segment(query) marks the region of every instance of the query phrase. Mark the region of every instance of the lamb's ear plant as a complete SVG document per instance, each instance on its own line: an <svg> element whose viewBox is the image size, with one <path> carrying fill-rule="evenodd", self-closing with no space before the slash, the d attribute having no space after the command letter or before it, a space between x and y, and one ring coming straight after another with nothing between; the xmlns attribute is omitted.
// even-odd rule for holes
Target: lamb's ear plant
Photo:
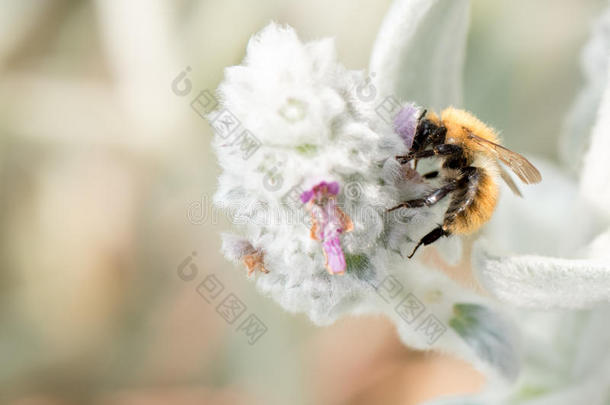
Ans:
<svg viewBox="0 0 610 405"><path fill-rule="evenodd" d="M469 15L468 0L397 0L390 8L375 43L368 72L348 70L338 62L332 39L303 42L292 28L272 23L251 38L242 65L227 68L218 92L221 107L208 116L217 131L214 144L222 170L214 203L227 210L236 225L236 233L223 235L223 251L230 260L244 264L259 290L272 298L288 311L306 313L315 324L324 325L350 314L383 313L393 321L404 344L420 349L434 349L464 358L488 376L488 392L511 394L511 384L519 374L523 346L531 349L529 321L516 307L527 303L538 307L589 306L607 300L610 283L607 257L593 257L610 245L607 233L582 252L568 234L570 221L581 225L577 240L585 242L593 231L585 225L600 223L592 209L551 213L545 201L567 190L574 193L570 205L555 204L560 210L586 206L576 196L592 197L597 206L610 206L608 194L592 195L589 191L610 182L602 173L591 179L593 169L585 165L581 189L562 176L558 169L541 161L542 173L552 181L524 191L524 200L503 192L497 219L484 231L485 239L450 237L410 260L406 258L419 238L442 220L442 208L387 210L408 199L421 197L430 187L417 172L405 168L393 157L409 152L418 118L424 107L436 110L461 105L462 75ZM550 251L532 252L524 257L515 239L527 238L529 229L549 231L548 238L569 247L559 258L545 257ZM592 143L596 148L608 142L608 125L602 113ZM610 173L610 164L592 147L587 160ZM244 154L244 139L256 145L254 152ZM512 215L521 215L512 225L504 220ZM542 227L527 218L546 220ZM578 286L592 286L593 295ZM562 293L571 298L560 302Z"/></svg>

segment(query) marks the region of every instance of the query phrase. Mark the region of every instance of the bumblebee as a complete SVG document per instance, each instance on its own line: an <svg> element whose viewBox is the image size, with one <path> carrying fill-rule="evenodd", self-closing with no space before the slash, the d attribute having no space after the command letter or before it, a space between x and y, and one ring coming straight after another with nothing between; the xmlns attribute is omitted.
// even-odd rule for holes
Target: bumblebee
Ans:
<svg viewBox="0 0 610 405"><path fill-rule="evenodd" d="M511 177L502 167L499 162L510 168L526 185L541 182L541 174L525 157L500 145L497 133L467 111L450 107L442 111L440 118L435 114L423 111L418 120L412 146L408 154L395 157L402 165L409 164L416 168L418 160L436 157L442 159L441 169L423 175L423 179L442 178L441 186L422 197L404 202L388 210L392 211L404 207L408 208L431 207L450 194L451 199L443 218L442 224L433 229L420 240L408 257L412 257L421 245L429 245L444 236L470 234L476 231L490 219L497 205L499 190L498 177L502 178L514 193L521 196L519 189Z"/></svg>

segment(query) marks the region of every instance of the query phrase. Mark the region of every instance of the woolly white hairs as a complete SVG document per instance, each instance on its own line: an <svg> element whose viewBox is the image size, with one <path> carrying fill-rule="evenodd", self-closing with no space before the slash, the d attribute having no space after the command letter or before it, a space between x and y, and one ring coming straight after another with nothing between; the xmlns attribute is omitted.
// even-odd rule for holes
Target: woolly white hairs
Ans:
<svg viewBox="0 0 610 405"><path fill-rule="evenodd" d="M226 78L219 88L223 106L237 117L261 142L260 148L247 160L217 136L216 149L224 170L215 199L217 204L247 218L245 225L246 238L255 248L263 251L268 275L257 277L257 284L262 291L270 293L288 310L307 312L315 323L329 323L337 318L343 308L374 291L372 285L385 277L386 260L376 254L382 243L400 252L415 230L396 220L389 220L385 209L398 203L402 195L421 191L423 186L404 184L400 166L392 157L408 151L404 142L393 130L391 121L385 122L352 93L364 76L359 72L349 72L336 62L333 40L325 40L302 45L293 29L271 24L250 41L243 65L226 69ZM341 193L337 196L339 204L352 220L355 229L341 237L348 267L344 277L331 277L325 269L323 252L320 242L310 239L305 208L299 195L322 181L338 181ZM234 239L225 237L224 253L236 260ZM422 212L410 212L409 222L422 221ZM276 178L272 186L267 179L274 174ZM400 218L400 212L391 217Z"/></svg>
<svg viewBox="0 0 610 405"><path fill-rule="evenodd" d="M222 108L210 115L211 124L218 129L214 144L222 170L214 203L228 211L239 225L243 236L223 235L223 253L232 261L245 263L251 273L255 266L269 273L255 272L255 281L260 291L271 296L286 310L306 313L316 324L327 324L346 314L382 312L394 320L404 343L417 348L435 348L456 353L484 371L510 378L517 374L518 357L509 323L504 317L497 317L490 302L416 260L405 259L415 243L440 221L443 204L434 209L404 209L388 213L387 209L405 200L421 196L428 188L417 174L405 172L394 156L406 153L411 144L419 108L384 94L367 93L363 87L370 84L362 72L349 71L337 62L332 39L302 43L291 28L271 24L251 39L242 65L227 68L219 90ZM438 243L448 260L459 247L459 238ZM244 136L253 139L257 146L253 153L245 155L239 145ZM230 122L239 123L229 134Z"/></svg>

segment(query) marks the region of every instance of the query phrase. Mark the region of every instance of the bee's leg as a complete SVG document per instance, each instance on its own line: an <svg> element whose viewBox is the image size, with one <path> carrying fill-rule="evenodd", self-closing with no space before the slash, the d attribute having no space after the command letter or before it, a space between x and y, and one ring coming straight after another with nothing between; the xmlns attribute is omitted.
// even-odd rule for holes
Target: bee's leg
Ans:
<svg viewBox="0 0 610 405"><path fill-rule="evenodd" d="M432 171L427 173L422 176L423 178L428 179L436 178L439 174L439 172L437 171Z"/></svg>
<svg viewBox="0 0 610 405"><path fill-rule="evenodd" d="M453 182L454 187L453 192L452 199L444 216L443 225L434 229L423 237L418 243L408 258L412 257L417 249L422 245L428 245L434 242L443 236L449 236L451 233L452 225L459 213L463 212L466 207L471 204L476 194L478 188L480 177L480 169L470 166L462 168L462 175Z"/></svg>
<svg viewBox="0 0 610 405"><path fill-rule="evenodd" d="M437 156L444 157L455 156L459 156L463 154L463 149L461 146L454 144L440 144L433 147L433 148L417 152L396 156L396 159L400 160L400 164L404 164L414 159L419 159L433 157Z"/></svg>
<svg viewBox="0 0 610 405"><path fill-rule="evenodd" d="M425 246L429 245L433 243L441 237L450 235L450 233L444 230L442 226L438 226L431 231L422 238L417 244L411 253L408 257L409 259L413 257L418 248L423 244Z"/></svg>
<svg viewBox="0 0 610 405"><path fill-rule="evenodd" d="M433 150L429 149L430 150L425 150L417 152L412 152L406 155L401 155L395 156L396 159L400 161L401 164L405 164L412 160L414 160L431 157L435 156L435 154Z"/></svg>
<svg viewBox="0 0 610 405"><path fill-rule="evenodd" d="M403 207L408 208L416 208L434 205L450 193L456 190L458 186L458 182L455 180L451 180L450 182L439 188L433 191L426 196L422 198L410 200L402 203L388 210L390 212Z"/></svg>

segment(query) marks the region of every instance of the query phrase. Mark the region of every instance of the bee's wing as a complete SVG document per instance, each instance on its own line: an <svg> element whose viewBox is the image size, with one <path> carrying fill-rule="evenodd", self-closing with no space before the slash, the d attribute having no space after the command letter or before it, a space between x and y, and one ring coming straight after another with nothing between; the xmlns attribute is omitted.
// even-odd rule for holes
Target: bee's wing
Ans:
<svg viewBox="0 0 610 405"><path fill-rule="evenodd" d="M542 178L540 173L525 157L502 146L470 133L469 136L472 140L492 153L501 161L507 165L524 183L529 184L540 182Z"/></svg>
<svg viewBox="0 0 610 405"><path fill-rule="evenodd" d="M520 197L522 197L522 195L518 187L510 175L502 166L498 164L499 173L501 177L511 190L513 193Z"/></svg>

